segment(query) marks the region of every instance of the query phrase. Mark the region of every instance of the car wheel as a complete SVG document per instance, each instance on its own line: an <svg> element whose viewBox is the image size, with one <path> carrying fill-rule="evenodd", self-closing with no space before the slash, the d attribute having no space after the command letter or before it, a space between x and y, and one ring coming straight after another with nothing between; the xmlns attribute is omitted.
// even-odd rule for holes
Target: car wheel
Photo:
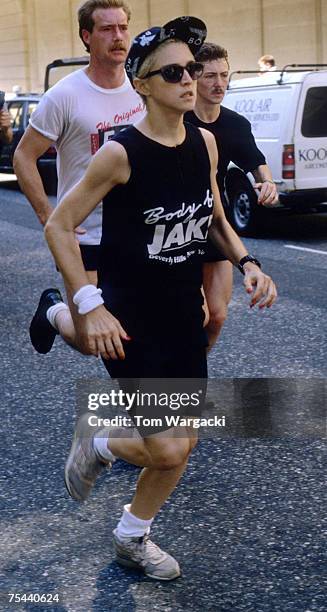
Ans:
<svg viewBox="0 0 327 612"><path fill-rule="evenodd" d="M257 197L255 192L250 184L244 181L237 185L231 190L231 194L229 198L229 208L228 206L229 218L231 224L238 234L244 236L256 234L259 230L261 226L261 211L257 203Z"/></svg>

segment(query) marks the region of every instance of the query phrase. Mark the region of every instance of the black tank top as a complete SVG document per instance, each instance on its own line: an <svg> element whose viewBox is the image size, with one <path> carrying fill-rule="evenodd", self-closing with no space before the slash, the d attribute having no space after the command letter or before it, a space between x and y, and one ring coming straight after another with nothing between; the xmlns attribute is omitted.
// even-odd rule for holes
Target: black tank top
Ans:
<svg viewBox="0 0 327 612"><path fill-rule="evenodd" d="M210 162L205 142L198 128L187 123L185 142L175 147L165 146L147 137L134 127L129 127L114 138L126 149L132 173L127 184L117 186L103 199L103 223L100 256L99 279L106 305L122 323L131 337L144 340L150 336L164 339L173 336L181 341L203 343L204 339L202 328L203 317L201 288L202 282L202 266L208 230L212 218L213 206L210 179Z"/></svg>

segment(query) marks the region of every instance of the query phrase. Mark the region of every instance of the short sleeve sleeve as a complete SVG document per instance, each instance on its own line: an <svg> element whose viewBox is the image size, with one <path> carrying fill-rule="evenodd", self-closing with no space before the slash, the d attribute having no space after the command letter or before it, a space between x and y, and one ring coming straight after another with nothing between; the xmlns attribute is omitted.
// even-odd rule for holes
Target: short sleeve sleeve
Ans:
<svg viewBox="0 0 327 612"><path fill-rule="evenodd" d="M56 142L60 139L64 130L65 122L64 110L58 101L54 99L51 95L45 94L41 99L37 107L34 111L30 119L29 123L33 128L44 136Z"/></svg>

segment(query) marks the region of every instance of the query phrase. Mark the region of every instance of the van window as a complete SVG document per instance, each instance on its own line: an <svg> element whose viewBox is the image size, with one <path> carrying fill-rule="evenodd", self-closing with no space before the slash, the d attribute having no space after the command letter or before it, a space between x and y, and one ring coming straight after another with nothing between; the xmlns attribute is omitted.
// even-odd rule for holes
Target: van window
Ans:
<svg viewBox="0 0 327 612"><path fill-rule="evenodd" d="M305 102L302 120L302 125L301 130L304 137L322 137L327 136L327 87L313 87L308 90Z"/></svg>

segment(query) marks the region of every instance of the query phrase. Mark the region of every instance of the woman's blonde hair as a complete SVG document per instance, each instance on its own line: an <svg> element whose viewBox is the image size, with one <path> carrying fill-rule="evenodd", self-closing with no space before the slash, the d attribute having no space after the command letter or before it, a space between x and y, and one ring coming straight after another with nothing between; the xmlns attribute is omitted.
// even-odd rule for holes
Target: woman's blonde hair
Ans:
<svg viewBox="0 0 327 612"><path fill-rule="evenodd" d="M136 74L136 78L141 79L146 78L147 75L151 70L156 60L158 54L161 50L167 46L172 43L186 44L181 41L177 39L168 39L163 42L153 51L149 54L141 65ZM145 104L147 103L147 97L138 92L142 99Z"/></svg>

